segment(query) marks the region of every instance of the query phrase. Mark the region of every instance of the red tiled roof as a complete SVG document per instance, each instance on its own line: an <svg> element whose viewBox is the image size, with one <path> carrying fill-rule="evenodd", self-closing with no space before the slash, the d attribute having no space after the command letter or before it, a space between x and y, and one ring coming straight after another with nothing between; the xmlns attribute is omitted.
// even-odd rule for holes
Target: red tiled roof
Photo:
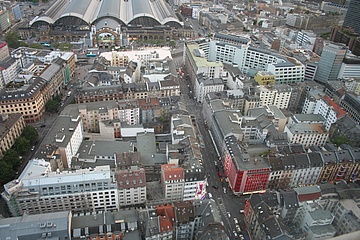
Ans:
<svg viewBox="0 0 360 240"><path fill-rule="evenodd" d="M118 187L118 189L133 188L142 187L146 186L146 181L145 172L144 168L139 170L120 170L116 172L116 179Z"/></svg>
<svg viewBox="0 0 360 240"><path fill-rule="evenodd" d="M172 231L174 222L175 222L175 218L174 207L169 204L167 205L162 205L156 206L157 213L159 217L160 228L160 232L165 232Z"/></svg>
<svg viewBox="0 0 360 240"><path fill-rule="evenodd" d="M314 192L316 193L302 194L298 194L298 198L299 202L301 202L315 200L319 199L321 196L321 192Z"/></svg>
<svg viewBox="0 0 360 240"><path fill-rule="evenodd" d="M328 96L324 96L323 98L325 102L326 101L337 113L337 118L338 118L342 117L346 115L346 111L342 108L335 102L329 97Z"/></svg>
<svg viewBox="0 0 360 240"><path fill-rule="evenodd" d="M184 178L184 176L183 169L174 164L163 164L161 167L162 173L163 171L164 179L165 181L176 180L183 180Z"/></svg>

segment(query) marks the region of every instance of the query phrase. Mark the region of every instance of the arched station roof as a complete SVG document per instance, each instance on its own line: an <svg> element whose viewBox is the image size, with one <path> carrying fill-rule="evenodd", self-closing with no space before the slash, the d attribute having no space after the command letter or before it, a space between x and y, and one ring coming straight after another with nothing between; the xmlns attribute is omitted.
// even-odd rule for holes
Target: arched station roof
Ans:
<svg viewBox="0 0 360 240"><path fill-rule="evenodd" d="M180 28L184 24L179 21L174 12L164 0L58 0L42 15L37 17L30 22L31 25L37 22L46 22L49 24L54 24L59 20L68 17L74 17L80 19L89 25L95 24L102 19L107 18L115 19L119 24L128 25L135 19L143 17L151 18L162 25L166 25L169 23L177 23Z"/></svg>

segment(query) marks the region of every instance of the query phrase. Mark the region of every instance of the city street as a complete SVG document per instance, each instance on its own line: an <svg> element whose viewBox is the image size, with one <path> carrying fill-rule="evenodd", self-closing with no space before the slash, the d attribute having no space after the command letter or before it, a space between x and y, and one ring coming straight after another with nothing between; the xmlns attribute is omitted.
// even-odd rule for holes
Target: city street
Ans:
<svg viewBox="0 0 360 240"><path fill-rule="evenodd" d="M195 116L196 120L197 130L199 131L200 139L202 139L204 146L201 150L204 163L204 167L208 177L208 183L207 192L211 193L212 197L218 205L221 213L222 219L226 232L231 239L236 239L236 238L233 232L236 229L235 226L234 218L237 218L244 235L245 239L249 239L249 238L244 230L243 214L240 213L240 209L244 209L244 207L247 196L234 196L229 189L225 180L221 181L218 175L217 166L223 177L222 164L217 154L209 133L205 126L201 113L202 105L195 101L190 93L191 86L190 86L190 81L184 79L179 76L179 80L181 92L181 101L185 103L189 114ZM226 189L226 193L224 193L224 188Z"/></svg>

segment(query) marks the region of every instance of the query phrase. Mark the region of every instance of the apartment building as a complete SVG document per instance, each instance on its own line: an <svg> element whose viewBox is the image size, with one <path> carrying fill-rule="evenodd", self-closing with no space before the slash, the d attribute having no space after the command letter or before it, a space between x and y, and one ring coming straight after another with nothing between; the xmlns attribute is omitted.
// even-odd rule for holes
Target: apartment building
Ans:
<svg viewBox="0 0 360 240"><path fill-rule="evenodd" d="M142 169L126 170L116 170L116 179L119 197L118 196L120 206L122 207L124 206L144 204L146 201L146 183L145 170L141 168Z"/></svg>
<svg viewBox="0 0 360 240"><path fill-rule="evenodd" d="M65 171L52 171L49 163L39 159L32 159L27 165L19 178L5 184L2 196L7 203L10 210L13 216L18 216L26 213L35 214L71 210L75 212L84 212L117 210L119 206L119 202L116 184L114 183L109 166L99 166L93 169L85 169Z"/></svg>
<svg viewBox="0 0 360 240"><path fill-rule="evenodd" d="M56 120L53 126L43 140L35 156L39 158L45 159L51 163L51 167L53 171L59 168L60 170L72 167L72 160L74 156L76 156L83 140L83 129L81 119L79 115L64 115L59 116Z"/></svg>
<svg viewBox="0 0 360 240"><path fill-rule="evenodd" d="M341 235L353 232L358 231L360 230L360 225L359 221L360 217L360 211L359 207L357 203L354 199L342 199L336 203L332 211L334 215L334 225L336 229L336 234Z"/></svg>
<svg viewBox="0 0 360 240"><path fill-rule="evenodd" d="M16 138L20 136L25 126L25 122L23 116L19 113L15 113L13 114L2 114L0 118L0 158L2 158L5 152L12 147L12 146L15 142Z"/></svg>
<svg viewBox="0 0 360 240"><path fill-rule="evenodd" d="M7 58L1 61L0 62L0 89L4 88L8 83L16 82L15 81L17 75L20 71L20 65L19 60L18 60L14 58Z"/></svg>
<svg viewBox="0 0 360 240"><path fill-rule="evenodd" d="M318 101L315 107L314 114L318 114L324 117L325 121L324 125L326 130L329 130L332 124L336 123L337 120L343 117L347 114L345 110L339 106L336 102L329 97L328 96L324 96L323 98Z"/></svg>
<svg viewBox="0 0 360 240"><path fill-rule="evenodd" d="M207 77L202 73L198 74L195 83L194 90L194 94L197 102L203 103L205 98L206 94L212 92L218 92L223 91L224 87L224 83L221 79L217 78L212 79Z"/></svg>
<svg viewBox="0 0 360 240"><path fill-rule="evenodd" d="M184 184L183 201L193 200L200 199L204 199L206 196L207 191L206 188L207 184L207 180L205 170L203 166L202 168L202 160L196 159L188 159L187 161L183 163L182 167L184 172Z"/></svg>
<svg viewBox="0 0 360 240"><path fill-rule="evenodd" d="M249 154L245 153L239 145L235 137L232 135L225 138L224 146L223 147L224 151L223 155L224 167L224 173L228 180L229 186L234 194L249 194L258 192L262 192L266 190L268 184L270 172L270 167L261 159L254 159L250 158Z"/></svg>
<svg viewBox="0 0 360 240"><path fill-rule="evenodd" d="M329 136L329 132L325 130L322 124L317 123L307 124L303 123L300 123L296 124L287 124L285 127L284 131L287 135L288 139L290 143L296 143L304 145L307 148L313 145L323 146L327 141Z"/></svg>
<svg viewBox="0 0 360 240"><path fill-rule="evenodd" d="M190 116L186 115L173 115L171 119L171 124L172 140L172 144L176 144L180 142L182 140L189 137L196 139L196 137Z"/></svg>
<svg viewBox="0 0 360 240"><path fill-rule="evenodd" d="M48 83L44 80L40 78L31 78L30 84L26 84L22 87L16 90L8 90L4 89L0 90L0 97L1 95L0 104L1 114L6 114L19 113L23 115L25 122L29 123L31 122L35 122L40 120L44 111L44 106L46 101L50 95L50 87Z"/></svg>
<svg viewBox="0 0 360 240"><path fill-rule="evenodd" d="M281 85L267 86L261 85L256 87L261 101L262 106L268 106L273 105L279 108L280 109L287 109L290 101L291 95L291 87L287 85Z"/></svg>
<svg viewBox="0 0 360 240"><path fill-rule="evenodd" d="M179 167L175 164L163 164L161 167L161 181L166 201L180 201L183 199L184 189L184 172L182 167Z"/></svg>

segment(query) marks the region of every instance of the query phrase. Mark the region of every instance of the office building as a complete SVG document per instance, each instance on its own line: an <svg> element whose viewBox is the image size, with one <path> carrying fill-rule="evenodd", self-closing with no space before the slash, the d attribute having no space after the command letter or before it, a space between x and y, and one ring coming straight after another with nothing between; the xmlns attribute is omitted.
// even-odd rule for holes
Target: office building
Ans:
<svg viewBox="0 0 360 240"><path fill-rule="evenodd" d="M313 145L323 146L327 141L329 136L329 132L325 130L323 124L319 123L298 123L296 124L287 124L285 127L284 131L287 135L288 139L290 143L296 143L304 145L305 147L309 147Z"/></svg>
<svg viewBox="0 0 360 240"><path fill-rule="evenodd" d="M328 81L335 81L339 78L338 77L340 71L341 65L346 54L347 48L346 46L342 44L330 43L326 43L322 51L320 60L318 66L317 72L315 76L315 80L320 82L325 83Z"/></svg>
<svg viewBox="0 0 360 240"><path fill-rule="evenodd" d="M13 216L18 216L25 213L34 214L54 212L69 210L76 212L86 212L116 210L119 208L119 199L117 191L117 187L113 180L109 166L99 166L95 168L65 171L56 171L52 172L49 163L43 160L37 159L32 159L27 165L19 177L4 185L4 191L2 195L7 204Z"/></svg>
<svg viewBox="0 0 360 240"><path fill-rule="evenodd" d="M212 79L204 76L204 74L198 74L195 82L194 91L195 97L197 102L203 103L205 98L206 94L212 92L218 92L223 91L224 87L224 83L223 82L220 78L216 78Z"/></svg>
<svg viewBox="0 0 360 240"><path fill-rule="evenodd" d="M19 217L6 218L0 219L0 239L36 240L41 239L61 239L68 240L72 239L70 234L71 234L72 215L71 211L62 211L63 212L37 214L31 215L26 213Z"/></svg>
<svg viewBox="0 0 360 240"><path fill-rule="evenodd" d="M354 29L356 33L360 34L360 24L359 26L360 18L360 0L351 0L343 23L343 26L348 27L350 27Z"/></svg>
<svg viewBox="0 0 360 240"><path fill-rule="evenodd" d="M0 61L3 61L9 57L10 57L10 54L8 46L6 42L0 42Z"/></svg>

